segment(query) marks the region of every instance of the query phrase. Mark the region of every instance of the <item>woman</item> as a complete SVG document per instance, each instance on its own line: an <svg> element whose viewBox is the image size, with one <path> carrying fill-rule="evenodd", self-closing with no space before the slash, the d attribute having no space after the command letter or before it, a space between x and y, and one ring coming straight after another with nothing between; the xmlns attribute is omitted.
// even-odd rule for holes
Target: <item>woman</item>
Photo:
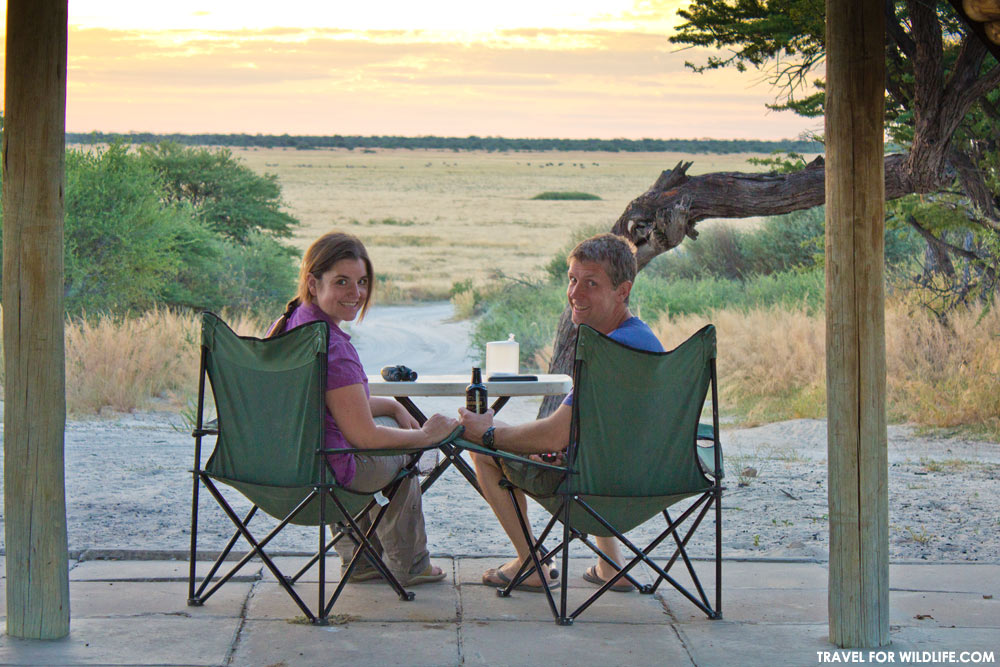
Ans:
<svg viewBox="0 0 1000 667"><path fill-rule="evenodd" d="M361 241L346 233L330 232L315 241L306 252L301 266L297 296L286 313L288 329L318 320L328 322L330 330L326 400L326 448L399 449L425 446L444 440L458 424L456 420L435 414L422 426L394 399L369 396L366 375L349 335L340 328L341 323L363 318L371 302L374 275L369 257ZM376 533L375 548L382 551L386 564L403 586L411 586L443 579L446 573L430 563L421 504L421 492L416 477L410 476L405 479L388 507ZM352 490L370 492L381 489L393 479L407 460L407 455L379 456L340 454L327 457L338 483ZM381 575L364 559L355 568L351 581L377 578ZM355 546L349 539L341 539L337 544L344 571L354 554ZM378 417L391 417L398 427L375 423ZM358 523L365 530L370 523L370 516Z"/></svg>

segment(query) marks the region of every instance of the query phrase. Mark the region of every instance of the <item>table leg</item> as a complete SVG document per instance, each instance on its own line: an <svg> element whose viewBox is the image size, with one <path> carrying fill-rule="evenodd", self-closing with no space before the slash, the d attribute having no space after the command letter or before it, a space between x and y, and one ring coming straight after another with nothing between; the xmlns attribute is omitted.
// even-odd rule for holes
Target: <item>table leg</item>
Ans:
<svg viewBox="0 0 1000 667"><path fill-rule="evenodd" d="M473 487L481 494L476 478L475 472L456 450L455 448L449 445L445 445L440 448L445 457L423 481L421 485L422 492L427 490L450 465L454 465ZM398 396L394 397L418 422L421 426L426 422L427 418L408 396ZM499 397L494 404L494 410L499 410L507 401L510 397Z"/></svg>

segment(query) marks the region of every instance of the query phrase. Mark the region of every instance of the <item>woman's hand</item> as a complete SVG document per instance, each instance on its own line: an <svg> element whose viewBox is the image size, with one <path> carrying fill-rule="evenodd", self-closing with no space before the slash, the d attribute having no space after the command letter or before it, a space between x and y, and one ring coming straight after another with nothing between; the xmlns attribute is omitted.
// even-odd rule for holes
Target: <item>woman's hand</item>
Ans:
<svg viewBox="0 0 1000 667"><path fill-rule="evenodd" d="M408 412L402 404L396 403L396 409L394 412L393 417L401 429L419 429L420 425L416 419Z"/></svg>
<svg viewBox="0 0 1000 667"><path fill-rule="evenodd" d="M421 429L429 439L428 444L435 444L445 439L458 425L458 421L454 419L446 417L440 414L433 414L425 423Z"/></svg>

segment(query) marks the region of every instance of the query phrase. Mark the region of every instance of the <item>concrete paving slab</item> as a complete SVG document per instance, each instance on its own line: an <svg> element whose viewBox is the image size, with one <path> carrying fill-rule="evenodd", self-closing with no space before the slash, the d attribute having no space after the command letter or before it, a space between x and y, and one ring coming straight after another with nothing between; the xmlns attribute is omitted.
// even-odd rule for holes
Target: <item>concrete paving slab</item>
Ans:
<svg viewBox="0 0 1000 667"><path fill-rule="evenodd" d="M1000 659L1000 643L995 629L987 628L932 628L916 626L893 628L890 633L891 641L889 648L897 652L909 650L960 651L972 651L993 652L994 657L992 661L984 661L987 665ZM897 656L895 662L899 665L903 661Z"/></svg>
<svg viewBox="0 0 1000 667"><path fill-rule="evenodd" d="M985 599L978 593L923 593L890 591L890 624L904 626L972 627L1000 629L1000 599ZM1000 640L996 645L1000 649Z"/></svg>
<svg viewBox="0 0 1000 667"><path fill-rule="evenodd" d="M161 614L196 618L211 617L239 617L252 588L250 583L230 582L223 586L201 606L187 606L188 589L185 582L120 582L70 582L71 613L73 618L141 616Z"/></svg>
<svg viewBox="0 0 1000 667"><path fill-rule="evenodd" d="M996 598L1000 598L1000 565L990 564L961 564L957 565L947 564L890 564L889 570L891 590L944 591L976 593L992 595Z"/></svg>
<svg viewBox="0 0 1000 667"><path fill-rule="evenodd" d="M396 594L387 584L380 582L365 582L346 586L332 612L336 614L345 614L360 621L422 622L429 623L458 621L458 598L455 587L447 581L422 585L411 588L416 597L411 601L401 601ZM285 620L303 616L302 612L279 584L262 582L256 586L249 602L246 614L247 618L257 620L272 619ZM295 585L295 591L314 612L317 606L318 586L314 584ZM332 586L328 586L325 593L327 600L336 588Z"/></svg>
<svg viewBox="0 0 1000 667"><path fill-rule="evenodd" d="M828 642L828 626L825 622L821 624L757 624L725 620L711 621L707 619L699 622L684 622L675 626L687 650L697 665L765 665L773 667L812 665L817 664L817 651L832 651L833 647Z"/></svg>
<svg viewBox="0 0 1000 667"><path fill-rule="evenodd" d="M532 621L555 624L553 616L544 594L540 593L515 591L509 598L497 597L496 589L479 584L464 584L459 587L461 599L462 618L466 621ZM579 618L577 622L636 624L664 624L670 621L657 597L637 593L615 593L609 591L587 608ZM570 588L568 614L572 612L596 590ZM559 604L559 594L554 592L557 609Z"/></svg>
<svg viewBox="0 0 1000 667"><path fill-rule="evenodd" d="M722 617L727 621L750 623L825 623L827 619L827 594L825 590L771 589L733 589L723 591ZM665 606L674 619L683 624L695 620L707 619L705 614L673 588L661 585L658 594L662 597ZM710 597L710 602L714 602L714 597Z"/></svg>
<svg viewBox="0 0 1000 667"><path fill-rule="evenodd" d="M796 563L790 562L768 563L763 567L761 562L733 561L724 561L722 569L723 593L735 589L826 589L828 585L828 566L824 563ZM715 568L714 561L695 560L692 564L702 584L710 595L714 594L715 578ZM668 573L680 583L686 587L691 585L691 579L683 561L678 560ZM667 562L659 558L656 562L662 567Z"/></svg>
<svg viewBox="0 0 1000 667"><path fill-rule="evenodd" d="M170 560L165 561L127 560L95 560L78 563L70 572L70 581L187 581L189 573L189 563L185 561ZM257 581L260 577L261 564L258 559L246 564L234 578L237 581ZM196 568L199 577L204 577L213 565L208 561L197 561ZM236 563L227 561L219 570L224 574Z"/></svg>
<svg viewBox="0 0 1000 667"><path fill-rule="evenodd" d="M239 625L239 619L150 616L130 618L126 623L116 618L73 618L70 634L66 639L51 641L36 641L11 638L5 634L0 637L0 665L219 665L224 663Z"/></svg>
<svg viewBox="0 0 1000 667"><path fill-rule="evenodd" d="M610 666L661 665L683 666L693 664L684 646L673 629L665 625L639 626L580 622L568 627L525 622L463 622L461 631L464 665L516 666L531 665L606 665Z"/></svg>
<svg viewBox="0 0 1000 667"><path fill-rule="evenodd" d="M235 667L291 665L351 665L357 667L399 665L414 666L439 666L460 664L458 637L455 625L450 623L423 623L357 622L323 627L295 624L280 620L251 620L246 622L231 664Z"/></svg>
<svg viewBox="0 0 1000 667"><path fill-rule="evenodd" d="M459 582L463 584L481 584L483 573L488 569L495 568L510 560L513 556L506 558L499 557L489 558L456 558L457 577ZM570 577L569 584L570 588L582 588L597 591L597 586L585 581L581 577L585 570L596 562L596 556L592 558L570 558ZM653 579L644 565L639 565L630 571L633 577L641 583L652 583ZM556 567L561 569L561 558Z"/></svg>
<svg viewBox="0 0 1000 667"><path fill-rule="evenodd" d="M311 558L307 556L283 556L274 558L273 562L279 570L287 576L294 576ZM340 559L334 554L326 558L326 573L325 577L327 582L338 582L340 578ZM302 583L318 583L318 564L314 564L298 581ZM262 581L274 582L276 579L271 570L261 564L260 568Z"/></svg>

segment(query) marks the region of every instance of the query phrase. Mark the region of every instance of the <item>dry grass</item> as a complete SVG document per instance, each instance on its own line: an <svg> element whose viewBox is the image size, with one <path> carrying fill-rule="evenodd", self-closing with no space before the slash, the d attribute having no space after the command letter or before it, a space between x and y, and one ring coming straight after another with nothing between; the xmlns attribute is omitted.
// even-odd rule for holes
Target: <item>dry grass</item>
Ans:
<svg viewBox="0 0 1000 667"><path fill-rule="evenodd" d="M100 413L104 409L125 412L147 407L155 400L167 403L163 407L178 409L196 392L200 337L198 318L191 314L183 314L168 310L153 310L139 317L125 318L105 315L68 320L65 325L66 389L67 411L72 415ZM225 318L240 335L260 335L266 324L245 315L236 315Z"/></svg>
<svg viewBox="0 0 1000 667"><path fill-rule="evenodd" d="M716 326L718 339L718 367L722 406L735 411L749 424L790 418L822 416L825 412L825 343L822 319L811 316L803 309L795 310L769 308L745 312L722 310L708 316L689 316L677 318L662 317L654 329L667 349L674 348L695 331L711 321Z"/></svg>
<svg viewBox="0 0 1000 667"><path fill-rule="evenodd" d="M339 149L307 151L250 148L232 150L256 171L277 174L290 212L304 223L293 241L303 249L322 233L336 228L356 234L366 243L379 279L390 281L394 289L379 296L381 303L410 298L446 298L452 284L469 278L482 285L497 268L509 275L541 276L542 268L571 237L574 230L596 225L609 229L631 200L647 190L663 169L670 169L682 159L694 161L691 173L760 169L747 163L748 155L692 155L676 153L548 153L540 152L502 153L380 149L371 154ZM531 200L540 191L580 191L600 195L601 201L547 201Z"/></svg>
<svg viewBox="0 0 1000 667"><path fill-rule="evenodd" d="M946 326L922 311L913 311L903 303L887 309L886 327L893 334L887 337L887 359L889 375L890 417L934 427L962 427L978 423L987 434L1000 435L1000 311L995 307L985 312L981 307L952 314Z"/></svg>
<svg viewBox="0 0 1000 667"><path fill-rule="evenodd" d="M927 314L896 301L886 306L887 383L889 420L936 428L957 428L995 439L1000 437L1000 317L1000 310L976 308L953 314L946 326ZM800 417L821 417L825 415L825 328L822 316L810 316L801 310L768 309L745 313L723 310L706 317L662 318L654 328L666 347L674 347L710 320L716 325L718 334L718 362L722 406L751 424Z"/></svg>

